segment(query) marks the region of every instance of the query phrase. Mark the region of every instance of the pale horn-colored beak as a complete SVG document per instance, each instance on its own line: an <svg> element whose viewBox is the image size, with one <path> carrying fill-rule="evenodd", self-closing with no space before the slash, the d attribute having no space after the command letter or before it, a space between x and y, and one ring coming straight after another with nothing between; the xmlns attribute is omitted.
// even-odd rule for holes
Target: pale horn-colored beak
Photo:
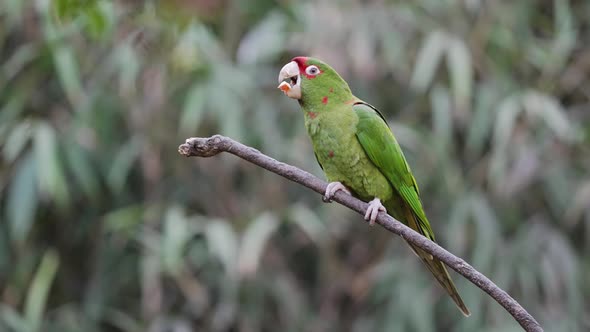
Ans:
<svg viewBox="0 0 590 332"><path fill-rule="evenodd" d="M300 76L298 64L294 61L291 61L281 68L278 79L279 83L278 88L284 92L288 97L295 99L300 99L301 97Z"/></svg>

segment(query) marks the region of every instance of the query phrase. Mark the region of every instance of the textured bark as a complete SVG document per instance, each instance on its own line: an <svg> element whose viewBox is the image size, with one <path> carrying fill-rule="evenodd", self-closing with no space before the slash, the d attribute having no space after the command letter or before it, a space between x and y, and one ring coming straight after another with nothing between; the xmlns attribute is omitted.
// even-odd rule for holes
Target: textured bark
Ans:
<svg viewBox="0 0 590 332"><path fill-rule="evenodd" d="M427 251L491 296L495 300L509 312L525 331L544 331L538 322L516 301L507 293L496 285L488 278L462 259L452 254L446 250L387 214L380 212L375 222L391 232L401 236L407 241ZM188 138L184 144L179 146L179 153L185 156L210 157L222 152L228 152L261 167L307 187L322 195L325 193L327 183L319 179L313 175L296 167L280 162L263 154L257 150L218 134L208 138ZM367 209L368 204L339 190L334 196L333 200L363 215Z"/></svg>

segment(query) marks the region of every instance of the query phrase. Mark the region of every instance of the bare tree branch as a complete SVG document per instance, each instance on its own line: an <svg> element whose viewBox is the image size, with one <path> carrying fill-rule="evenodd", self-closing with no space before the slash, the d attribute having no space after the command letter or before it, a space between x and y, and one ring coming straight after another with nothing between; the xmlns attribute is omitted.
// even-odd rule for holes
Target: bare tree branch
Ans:
<svg viewBox="0 0 590 332"><path fill-rule="evenodd" d="M380 211L376 222L389 231L398 235L415 245L430 253L467 279L488 294L507 310L522 327L526 331L538 332L543 330L539 324L521 305L484 275L476 270L462 259L452 254L446 250L387 214ZM309 173L298 168L278 161L263 154L257 150L226 137L218 135L207 138L188 138L185 144L179 145L179 153L185 156L210 157L222 152L228 152L268 170L307 187L323 195L328 184ZM333 200L363 215L367 209L368 204L339 190L335 195Z"/></svg>

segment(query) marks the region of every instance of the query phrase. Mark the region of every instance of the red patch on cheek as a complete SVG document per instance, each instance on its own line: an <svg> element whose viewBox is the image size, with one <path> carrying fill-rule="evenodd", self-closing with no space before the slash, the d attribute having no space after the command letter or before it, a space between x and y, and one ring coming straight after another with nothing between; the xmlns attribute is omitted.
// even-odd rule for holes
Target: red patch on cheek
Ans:
<svg viewBox="0 0 590 332"><path fill-rule="evenodd" d="M328 102L328 98L329 97L325 96L322 98L322 103L325 104L329 103Z"/></svg>
<svg viewBox="0 0 590 332"><path fill-rule="evenodd" d="M317 113L315 112L308 112L308 114L311 119L315 119L317 117Z"/></svg>
<svg viewBox="0 0 590 332"><path fill-rule="evenodd" d="M334 157L334 153L331 149L331 151L329 151L328 156L329 158L333 158Z"/></svg>

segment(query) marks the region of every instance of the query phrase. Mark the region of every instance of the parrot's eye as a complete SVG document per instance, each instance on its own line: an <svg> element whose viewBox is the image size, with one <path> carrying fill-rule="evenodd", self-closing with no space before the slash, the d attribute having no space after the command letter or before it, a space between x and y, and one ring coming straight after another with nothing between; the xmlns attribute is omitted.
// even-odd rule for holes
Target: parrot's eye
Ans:
<svg viewBox="0 0 590 332"><path fill-rule="evenodd" d="M318 67L314 65L309 65L305 70L306 74L309 75L314 76L318 74L319 74L320 71Z"/></svg>

